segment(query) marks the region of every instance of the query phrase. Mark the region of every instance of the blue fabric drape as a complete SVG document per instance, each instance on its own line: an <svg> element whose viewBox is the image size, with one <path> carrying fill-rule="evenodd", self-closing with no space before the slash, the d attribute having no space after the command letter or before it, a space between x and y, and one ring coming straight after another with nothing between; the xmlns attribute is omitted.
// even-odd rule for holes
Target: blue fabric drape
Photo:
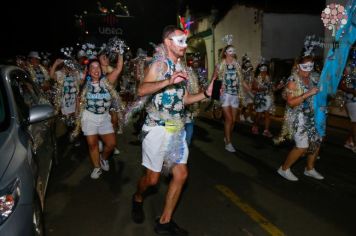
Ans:
<svg viewBox="0 0 356 236"><path fill-rule="evenodd" d="M335 36L335 41L338 42L338 47L334 47L329 50L327 57L325 61L323 69L321 73L319 84L319 92L315 95L314 102L315 121L318 134L321 136L325 136L326 119L327 103L327 99L328 95L332 95L336 93L338 86L340 81L347 61L350 48L354 43L356 39L356 20L354 19L355 9L356 0L352 0L348 2L345 8L347 12L348 20L344 27L338 29Z"/></svg>

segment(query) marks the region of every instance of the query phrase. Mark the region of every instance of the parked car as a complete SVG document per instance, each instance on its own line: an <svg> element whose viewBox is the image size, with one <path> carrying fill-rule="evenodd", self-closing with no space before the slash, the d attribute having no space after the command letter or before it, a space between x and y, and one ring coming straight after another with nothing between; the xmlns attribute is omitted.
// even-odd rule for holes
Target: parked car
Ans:
<svg viewBox="0 0 356 236"><path fill-rule="evenodd" d="M57 150L54 123L54 109L44 97L25 71L15 66L0 66L0 235L12 236L39 235L44 235L42 216L42 212L44 204L44 198L53 160Z"/></svg>

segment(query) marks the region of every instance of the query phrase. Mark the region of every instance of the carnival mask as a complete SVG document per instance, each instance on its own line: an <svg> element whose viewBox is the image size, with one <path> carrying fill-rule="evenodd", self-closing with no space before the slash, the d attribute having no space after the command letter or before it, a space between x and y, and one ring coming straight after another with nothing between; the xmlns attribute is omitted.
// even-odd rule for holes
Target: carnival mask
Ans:
<svg viewBox="0 0 356 236"><path fill-rule="evenodd" d="M226 52L228 55L236 55L236 49L232 47L231 47L227 49Z"/></svg>
<svg viewBox="0 0 356 236"><path fill-rule="evenodd" d="M171 39L176 46L183 47L187 47L187 42L186 44L187 36L185 35L181 35L177 36L172 36Z"/></svg>
<svg viewBox="0 0 356 236"><path fill-rule="evenodd" d="M307 63L299 64L299 68L303 71L308 72L312 71L314 67L314 63L312 62L305 62Z"/></svg>
<svg viewBox="0 0 356 236"><path fill-rule="evenodd" d="M268 70L268 67L265 65L264 65L260 67L260 72L264 72Z"/></svg>

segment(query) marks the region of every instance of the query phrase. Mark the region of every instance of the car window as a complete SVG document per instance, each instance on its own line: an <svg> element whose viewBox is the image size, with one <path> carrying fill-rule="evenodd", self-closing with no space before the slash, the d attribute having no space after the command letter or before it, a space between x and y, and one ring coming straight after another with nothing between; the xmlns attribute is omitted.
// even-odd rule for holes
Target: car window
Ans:
<svg viewBox="0 0 356 236"><path fill-rule="evenodd" d="M17 106L17 111L19 115L20 120L26 120L29 115L29 109L34 105L39 103L40 99L40 93L36 86L30 78L26 73L20 70L15 70L10 73L10 80L11 86L14 96L15 102Z"/></svg>

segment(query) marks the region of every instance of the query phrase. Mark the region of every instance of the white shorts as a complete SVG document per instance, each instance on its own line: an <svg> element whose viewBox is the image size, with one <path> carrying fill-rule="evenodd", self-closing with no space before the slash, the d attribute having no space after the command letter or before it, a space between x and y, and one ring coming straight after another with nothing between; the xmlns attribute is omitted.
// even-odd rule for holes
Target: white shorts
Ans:
<svg viewBox="0 0 356 236"><path fill-rule="evenodd" d="M272 99L270 95L267 95L263 97L267 100L266 101L265 105L261 106L257 108L258 107L255 107L255 111L258 112L265 112L270 111L270 110L272 106Z"/></svg>
<svg viewBox="0 0 356 236"><path fill-rule="evenodd" d="M145 125L141 128L143 132L148 132L144 138L142 142L142 165L151 170L155 172L161 172L164 160L165 154L166 156L168 150L171 133L167 132L165 126L149 126ZM182 140L183 144L183 152L182 156L178 162L175 163L179 164L186 164L188 159L188 153L189 155L188 147L184 136ZM185 137L185 130L184 135Z"/></svg>
<svg viewBox="0 0 356 236"><path fill-rule="evenodd" d="M294 135L294 138L295 144L297 148L308 148L309 146L309 142L307 134L307 132L302 132L305 131L304 124L304 118L303 114L299 114L299 118L298 116L299 122L297 131Z"/></svg>
<svg viewBox="0 0 356 236"><path fill-rule="evenodd" d="M239 106L239 99L237 95L234 95L223 93L220 98L221 106L223 107L227 107L231 106L233 108L238 108Z"/></svg>
<svg viewBox="0 0 356 236"><path fill-rule="evenodd" d="M347 111L350 118L351 122L356 122L356 103L354 102L350 102L352 103L346 103Z"/></svg>
<svg viewBox="0 0 356 236"><path fill-rule="evenodd" d="M95 134L103 135L107 134L114 133L113 125L112 125L111 121L111 117L109 113L108 112L104 114L96 114L86 110L85 109L82 115L81 122L81 124L82 130L85 136L92 135L97 135Z"/></svg>

